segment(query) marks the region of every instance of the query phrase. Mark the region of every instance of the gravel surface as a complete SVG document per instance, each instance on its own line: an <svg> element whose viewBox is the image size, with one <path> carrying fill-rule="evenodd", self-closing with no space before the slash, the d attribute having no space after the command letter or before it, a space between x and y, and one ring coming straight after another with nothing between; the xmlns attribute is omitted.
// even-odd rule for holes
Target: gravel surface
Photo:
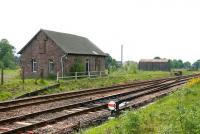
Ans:
<svg viewBox="0 0 200 134"><path fill-rule="evenodd" d="M101 97L105 97L111 95L118 94L116 93L121 93L129 91L136 90L145 86L140 86L142 87L133 88L129 88L121 90L109 92L110 93L101 93L94 95L90 96L92 95L85 96L83 97L63 100L52 102L47 103L33 106L28 106L12 110L4 112L0 112L0 120L12 117L19 116L32 113L37 112L44 110L51 109L49 108L54 108L67 105L84 101L93 100Z"/></svg>
<svg viewBox="0 0 200 134"><path fill-rule="evenodd" d="M86 125L95 120L108 117L110 115L110 111L108 110L100 110L102 111L94 112L90 112L90 113L72 117L70 117L66 120L59 122L55 123L57 124L48 125L44 127L33 130L37 133L42 133L40 134L47 133L54 133L61 132L65 131L65 132L69 131L70 133L70 128L74 125L80 122L83 126L88 126ZM123 90L115 91L107 93L99 94L91 96L86 96L82 98L80 98L64 100L52 103L43 104L36 106L31 106L14 110L8 112L4 112L0 113L1 115L1 119L7 118L8 117L17 116L25 114L43 110L51 108L70 104L81 101L86 100L96 99L97 98L115 94L139 89L140 88L129 88ZM13 124L9 124L1 125L0 128L4 127L13 128L25 126L34 123L61 116L74 112L79 111L85 109L87 109L87 107L77 107L79 108L74 108L69 110L65 110L58 112L51 113L45 114L40 115L33 118L18 122L14 122ZM128 103L128 105L131 105L139 103L146 103L152 101L152 98L154 98L159 95L168 93L175 90L178 86L173 88L169 90L160 91L156 93L150 95L146 95L142 97L140 97ZM119 99L126 98L127 96L124 97L117 98ZM133 96L131 95L133 94L129 95L128 96ZM138 94L140 93L136 93L134 94Z"/></svg>
<svg viewBox="0 0 200 134"><path fill-rule="evenodd" d="M50 113L42 114L33 118L27 119L28 120L19 121L22 123L18 124L18 122L16 125L15 121L13 124L6 124L2 126L1 124L1 127L3 127L16 128L20 126L18 125L24 126L24 124L26 125L30 123L30 124L35 123L42 121L43 121L57 117L64 116L64 115L79 111L86 109L89 109L86 107L79 107L75 108L66 110L64 110L58 112ZM124 97L120 97L117 99L122 99L128 97L126 96L122 96ZM129 91L132 89L127 89L126 92L127 90ZM102 104L100 103L94 105L97 106L98 104ZM109 101L108 99L106 103ZM130 96L129 94L128 96ZM91 105L90 106L91 108Z"/></svg>
<svg viewBox="0 0 200 134"><path fill-rule="evenodd" d="M108 118L110 115L110 111L108 110L101 110L101 111L85 114L80 116L72 117L68 118L68 119L58 123L51 125L51 129L48 129L44 127L39 129L35 130L35 132L41 134L48 131L48 133L53 134L58 134L69 133L67 132L71 133L71 126L73 126L73 124L77 124L80 122L81 126L80 124L81 127L85 127L91 124L91 122L96 120L99 118ZM171 88L168 90L160 91L156 93L150 95L146 95L142 97L140 97L129 102L127 106L138 105L151 104L151 102L155 101L157 97L158 98L162 95L166 95L177 90L177 89L181 87L182 86L177 86L172 88ZM145 105L143 108L147 106L149 105Z"/></svg>

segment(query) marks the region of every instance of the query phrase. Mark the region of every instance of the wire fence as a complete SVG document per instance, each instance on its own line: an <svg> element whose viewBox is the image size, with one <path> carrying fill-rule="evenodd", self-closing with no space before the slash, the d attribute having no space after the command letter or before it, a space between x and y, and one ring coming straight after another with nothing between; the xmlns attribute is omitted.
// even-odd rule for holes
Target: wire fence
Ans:
<svg viewBox="0 0 200 134"><path fill-rule="evenodd" d="M59 81L59 79L73 79L77 80L79 78L87 78L88 76L88 78L103 77L108 75L106 71L90 71L86 72L75 72L65 73L64 76L60 76L59 72L58 74L57 72L57 81Z"/></svg>

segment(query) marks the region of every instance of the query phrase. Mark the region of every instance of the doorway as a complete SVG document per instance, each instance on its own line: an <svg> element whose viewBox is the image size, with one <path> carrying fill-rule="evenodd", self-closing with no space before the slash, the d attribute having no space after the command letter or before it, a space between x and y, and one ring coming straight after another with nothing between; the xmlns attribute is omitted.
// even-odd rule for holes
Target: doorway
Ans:
<svg viewBox="0 0 200 134"><path fill-rule="evenodd" d="M89 59L86 59L86 67L85 65L86 69L87 74L90 70L90 63Z"/></svg>

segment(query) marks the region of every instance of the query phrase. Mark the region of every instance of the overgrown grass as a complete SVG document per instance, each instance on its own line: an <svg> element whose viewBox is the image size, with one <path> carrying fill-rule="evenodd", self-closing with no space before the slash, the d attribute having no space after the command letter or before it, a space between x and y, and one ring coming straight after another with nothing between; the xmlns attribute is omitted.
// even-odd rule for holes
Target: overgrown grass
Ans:
<svg viewBox="0 0 200 134"><path fill-rule="evenodd" d="M4 81L7 82L14 80L17 78L19 78L20 70L21 69L17 69L11 70L12 69L8 69L4 70ZM1 73L0 75L1 77Z"/></svg>
<svg viewBox="0 0 200 134"><path fill-rule="evenodd" d="M61 85L61 87L57 89L49 91L47 92L49 93L62 92L64 91L79 90L90 88L94 88L110 86L116 84L120 84L137 80L143 80L157 78L166 77L170 76L170 73L168 72L164 72L158 71L154 72L146 71L139 71L136 73L131 73L121 72L117 71L119 72L114 72L107 77L98 78L92 79L87 78L75 80L71 80L65 81L67 80L62 80L60 81Z"/></svg>
<svg viewBox="0 0 200 134"><path fill-rule="evenodd" d="M111 120L100 126L93 128L87 130L82 133L87 134L199 134L200 132L200 82L196 80L192 86L189 84L181 90L177 91L173 94L161 99L155 103L146 107L146 108L135 110L127 111L122 115L119 118Z"/></svg>
<svg viewBox="0 0 200 134"><path fill-rule="evenodd" d="M92 79L87 78L75 80L60 80L61 86L58 88L47 91L41 94L48 94L62 92L66 91L79 90L90 88L95 88L109 86L116 84L134 81L135 80L141 80L159 78L163 77L167 77L171 75L169 72L153 71L155 72L147 71L130 71L130 67L129 69L121 69L117 71L113 72L107 77ZM43 81L40 80L35 83L35 79L27 79L25 80L25 84L23 85L22 81L20 78L20 70L19 69L15 70L6 70L4 71L5 75L5 83L2 87L0 84L0 101L3 100L11 99L21 95L32 91L37 90L43 87L56 83L56 82L57 81L53 80L46 79Z"/></svg>
<svg viewBox="0 0 200 134"><path fill-rule="evenodd" d="M49 81L45 80L44 81L38 80L37 82L33 79L29 79L25 80L25 81L24 85L20 79L16 79L6 83L4 85L0 86L0 100L3 100L12 99L16 97L32 91L37 90L41 88L49 85L54 83L53 81Z"/></svg>
<svg viewBox="0 0 200 134"><path fill-rule="evenodd" d="M5 80L4 85L0 85L0 98L1 102L3 100L12 99L16 97L32 91L37 90L41 88L49 85L55 83L55 81L49 80L37 80L37 81L34 79L26 79L24 85L20 77L20 70L18 69L14 70L4 70L4 76Z"/></svg>

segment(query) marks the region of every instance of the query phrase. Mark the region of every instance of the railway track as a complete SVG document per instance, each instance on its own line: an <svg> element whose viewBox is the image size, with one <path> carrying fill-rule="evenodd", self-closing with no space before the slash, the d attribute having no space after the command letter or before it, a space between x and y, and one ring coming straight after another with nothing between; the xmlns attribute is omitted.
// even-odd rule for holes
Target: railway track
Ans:
<svg viewBox="0 0 200 134"><path fill-rule="evenodd" d="M2 134L8 134L26 132L29 130L33 130L36 128L40 128L47 125L47 124L51 124L55 123L59 121L65 120L73 116L81 115L86 114L90 112L95 112L107 108L107 104L109 100L114 100L119 104L123 102L128 102L137 98L140 97L158 92L160 91L169 89L169 88L183 84L188 80L194 77L198 77L200 75L190 75L188 76L178 77L163 79L152 81L138 83L122 85L119 85L113 88L108 88L111 90L120 90L133 87L140 85L141 86L142 84L142 87L135 90L129 90L125 92L119 93L117 93L113 95L109 95L105 97L101 97L93 100L88 100L71 104L54 108L49 109L37 112L19 116L8 118L1 120L0 121L0 128L5 128L7 129L3 130ZM82 95L82 93L86 93L88 93L84 91L81 93L77 92L68 93L69 97L71 93L73 97ZM96 89L88 90L86 91L93 91L90 93L100 93L101 90L102 89L106 90L105 89L107 88L102 88L100 89ZM3 102L8 104L8 109L6 109L6 105L3 106L5 106L3 111L6 112L6 110L8 110L12 109L10 105L9 104L11 102ZM24 103L22 104L28 104L22 101L24 99L20 99L20 101ZM46 118L48 119L41 118L44 116L48 117ZM39 96L42 97L44 96ZM36 98L38 97L33 97Z"/></svg>
<svg viewBox="0 0 200 134"><path fill-rule="evenodd" d="M57 94L40 96L34 97L30 97L22 99L12 100L10 101L0 102L0 112L16 109L21 107L37 105L47 103L63 100L86 96L88 95L92 95L100 93L106 93L120 90L130 88L142 86L164 82L170 80L176 79L177 77L173 78L168 78L152 80L147 81L137 82L126 84L119 85L107 87L101 88L84 90L80 91L71 92L61 93Z"/></svg>

